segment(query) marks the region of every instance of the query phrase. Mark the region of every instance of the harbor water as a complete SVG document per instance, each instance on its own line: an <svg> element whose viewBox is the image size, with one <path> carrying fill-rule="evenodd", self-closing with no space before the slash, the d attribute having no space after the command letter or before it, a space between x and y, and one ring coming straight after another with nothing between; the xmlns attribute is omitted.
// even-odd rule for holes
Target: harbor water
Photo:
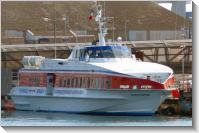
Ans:
<svg viewBox="0 0 199 133"><path fill-rule="evenodd" d="M22 111L6 112L2 111L1 114L1 126L192 126L192 117L178 116L161 116L157 115L151 116L122 116L94 115L72 114L64 113L44 112Z"/></svg>

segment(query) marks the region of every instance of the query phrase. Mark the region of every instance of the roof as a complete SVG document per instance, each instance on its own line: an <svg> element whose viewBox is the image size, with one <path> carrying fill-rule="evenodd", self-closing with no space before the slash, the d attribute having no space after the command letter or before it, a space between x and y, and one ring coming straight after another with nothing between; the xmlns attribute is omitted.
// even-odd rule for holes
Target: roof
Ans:
<svg viewBox="0 0 199 133"><path fill-rule="evenodd" d="M86 43L57 43L56 45L54 44L29 44L11 45L1 45L1 51L4 52L15 52L34 51L50 51L50 50L54 51L56 46L56 50L68 50L68 49L79 45L81 47L97 47L100 45L94 45ZM160 40L142 41L135 41L117 42L106 42L107 45L118 44L125 44L135 49L142 49L161 48L175 48L180 49L180 46L184 45L187 47L192 47L192 41L191 39L188 39L184 40Z"/></svg>

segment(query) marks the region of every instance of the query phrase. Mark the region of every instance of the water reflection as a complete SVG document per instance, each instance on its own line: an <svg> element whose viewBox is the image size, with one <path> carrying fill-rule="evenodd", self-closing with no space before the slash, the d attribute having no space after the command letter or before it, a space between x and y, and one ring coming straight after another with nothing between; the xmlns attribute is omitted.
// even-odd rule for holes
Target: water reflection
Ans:
<svg viewBox="0 0 199 133"><path fill-rule="evenodd" d="M17 111L13 112L2 112L1 117L1 125L6 126L192 126L192 118L188 117L172 116L174 117L162 116L111 116L91 115L76 114L60 113L51 113L43 112L23 111Z"/></svg>

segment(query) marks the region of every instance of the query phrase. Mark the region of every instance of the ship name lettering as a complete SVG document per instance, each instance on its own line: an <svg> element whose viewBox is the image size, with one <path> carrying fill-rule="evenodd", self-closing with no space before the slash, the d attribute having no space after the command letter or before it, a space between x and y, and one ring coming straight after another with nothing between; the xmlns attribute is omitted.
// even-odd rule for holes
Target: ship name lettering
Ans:
<svg viewBox="0 0 199 133"><path fill-rule="evenodd" d="M150 85L143 85L142 84L141 89L151 89L153 87Z"/></svg>

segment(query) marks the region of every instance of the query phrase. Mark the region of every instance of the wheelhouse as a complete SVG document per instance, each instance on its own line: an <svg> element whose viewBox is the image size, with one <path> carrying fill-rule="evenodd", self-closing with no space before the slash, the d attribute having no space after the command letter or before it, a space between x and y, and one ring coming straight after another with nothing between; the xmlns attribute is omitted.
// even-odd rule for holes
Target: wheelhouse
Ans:
<svg viewBox="0 0 199 133"><path fill-rule="evenodd" d="M122 46L114 45L112 46L94 46L78 47L74 48L73 52L71 54L70 59L77 59L81 61L83 61L87 59L88 58L92 58L90 59L95 58L93 59L100 58L131 58L131 50L126 46Z"/></svg>

